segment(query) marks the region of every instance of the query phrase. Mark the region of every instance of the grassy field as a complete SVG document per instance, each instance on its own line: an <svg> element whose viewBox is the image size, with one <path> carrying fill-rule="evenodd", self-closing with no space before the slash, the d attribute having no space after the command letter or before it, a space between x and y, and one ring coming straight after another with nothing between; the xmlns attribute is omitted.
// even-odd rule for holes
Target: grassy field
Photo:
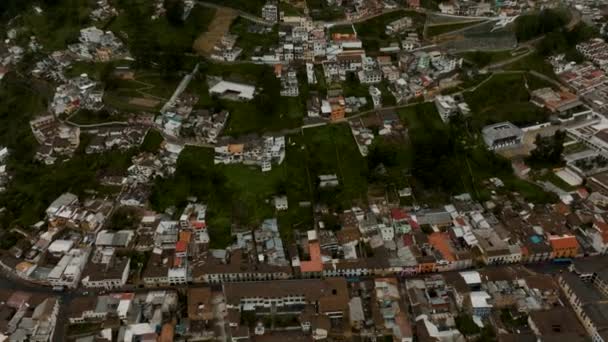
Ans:
<svg viewBox="0 0 608 342"><path fill-rule="evenodd" d="M68 44L77 42L80 29L84 28L92 24L89 19L89 15L92 8L92 2L87 0L56 0L54 5L43 7L44 13L38 14L31 8L23 14L20 20L28 30L21 35L28 37L34 34L45 50L50 51L65 49Z"/></svg>
<svg viewBox="0 0 608 342"><path fill-rule="evenodd" d="M195 6L187 20L181 25L171 25L165 16L155 20L150 19L152 12L152 6L150 2L145 0L123 0L118 8L123 10L122 14L117 17L108 27L122 38L128 37L128 43L132 49L138 48L143 45L150 49L151 55L160 51L183 52L191 52L195 41L200 34L206 31L215 14L215 10L200 6ZM133 18L135 16L143 21L141 25L137 24Z"/></svg>
<svg viewBox="0 0 608 342"><path fill-rule="evenodd" d="M305 130L301 143L306 149L309 155L309 163L308 167L313 184L316 184L319 175L328 174L336 174L340 181L340 186L335 190L329 191L317 188L317 197L320 202L336 206L340 208L347 208L355 203L366 201L367 185L366 175L367 171L366 162L360 154L351 134L350 129L346 124L340 124Z"/></svg>
<svg viewBox="0 0 608 342"><path fill-rule="evenodd" d="M438 25L428 26L426 33L428 37L432 37L447 33L454 31L460 30L480 23L483 21L474 21L470 22L453 23Z"/></svg>
<svg viewBox="0 0 608 342"><path fill-rule="evenodd" d="M279 11L284 12L285 17L286 16L302 16L304 11L300 8L294 6L286 2L281 2L279 5Z"/></svg>
<svg viewBox="0 0 608 342"><path fill-rule="evenodd" d="M464 93L464 97L472 111L472 124L476 129L480 129L486 125L499 122L509 121L519 126L524 126L545 121L549 117L549 113L541 109L530 102L530 97L525 85L527 81L531 91L550 84L528 74L523 73L521 74L499 74L495 75L487 82L474 92L468 92Z"/></svg>
<svg viewBox="0 0 608 342"><path fill-rule="evenodd" d="M534 53L504 67L505 70L516 70L535 71L554 79L557 79L552 67L544 58L544 57L536 53Z"/></svg>

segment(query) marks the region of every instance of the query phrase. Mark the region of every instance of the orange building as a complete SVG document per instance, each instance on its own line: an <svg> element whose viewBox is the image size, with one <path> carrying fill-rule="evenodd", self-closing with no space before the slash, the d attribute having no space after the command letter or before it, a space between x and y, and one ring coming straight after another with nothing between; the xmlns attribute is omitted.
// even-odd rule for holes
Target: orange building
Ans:
<svg viewBox="0 0 608 342"><path fill-rule="evenodd" d="M435 249L439 251L445 261L450 262L455 262L457 259L452 250L449 244L449 237L448 233L433 232L435 233L430 234L428 238L429 242Z"/></svg>
<svg viewBox="0 0 608 342"><path fill-rule="evenodd" d="M314 241L309 243L309 247L310 261L301 261L300 265L300 269L302 273L317 273L323 271L323 264L321 254L321 250L320 245L318 241Z"/></svg>
<svg viewBox="0 0 608 342"><path fill-rule="evenodd" d="M436 266L437 266L435 261L429 262L431 261L427 262L420 262L418 265L418 273L428 273L435 272L436 270Z"/></svg>
<svg viewBox="0 0 608 342"><path fill-rule="evenodd" d="M330 118L332 122L343 120L345 116L345 102L344 97L341 96L337 97L329 98L328 101L329 102L331 107L331 111Z"/></svg>
<svg viewBox="0 0 608 342"><path fill-rule="evenodd" d="M575 236L571 235L564 235L560 236L554 235L549 236L549 241L552 248L552 258L570 258L574 257L578 254L579 246L578 242Z"/></svg>

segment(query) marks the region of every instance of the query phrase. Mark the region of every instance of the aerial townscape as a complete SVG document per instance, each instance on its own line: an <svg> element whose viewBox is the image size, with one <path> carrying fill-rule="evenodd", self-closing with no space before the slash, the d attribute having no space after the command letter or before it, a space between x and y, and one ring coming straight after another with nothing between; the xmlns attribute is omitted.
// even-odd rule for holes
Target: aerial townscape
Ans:
<svg viewBox="0 0 608 342"><path fill-rule="evenodd" d="M608 341L608 2L604 0L0 0L0 342L344 341L447 342Z"/></svg>

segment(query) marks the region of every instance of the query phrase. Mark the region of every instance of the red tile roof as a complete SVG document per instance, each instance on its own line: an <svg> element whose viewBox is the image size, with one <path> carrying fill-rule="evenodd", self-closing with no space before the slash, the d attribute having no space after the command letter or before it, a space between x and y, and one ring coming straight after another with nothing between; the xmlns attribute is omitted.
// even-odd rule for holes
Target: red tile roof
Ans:
<svg viewBox="0 0 608 342"><path fill-rule="evenodd" d="M579 245L577 240L575 236L569 235L566 235L562 236L551 236L549 239L551 245L554 251L556 250L569 249L578 249Z"/></svg>
<svg viewBox="0 0 608 342"><path fill-rule="evenodd" d="M393 220L399 221L409 219L409 215L406 212L399 208L392 208L391 211L391 216Z"/></svg>
<svg viewBox="0 0 608 342"><path fill-rule="evenodd" d="M316 241L309 244L310 261L301 261L300 266L301 272L321 272L323 269L320 244Z"/></svg>
<svg viewBox="0 0 608 342"><path fill-rule="evenodd" d="M191 232L186 230L181 230L179 234L179 241L184 241L182 242L188 243L191 241L191 237L192 233Z"/></svg>
<svg viewBox="0 0 608 342"><path fill-rule="evenodd" d="M456 261L456 257L452 252L449 242L449 237L447 233L433 232L435 233L430 234L428 238L430 244L441 253L442 257L447 261L451 262Z"/></svg>
<svg viewBox="0 0 608 342"><path fill-rule="evenodd" d="M180 240L181 241L177 241L175 249L178 253L182 252L186 252L187 248L188 245L186 241Z"/></svg>
<svg viewBox="0 0 608 342"><path fill-rule="evenodd" d="M404 234L402 237L404 245L410 247L408 246L412 246L414 243L414 242L413 238L411 234Z"/></svg>

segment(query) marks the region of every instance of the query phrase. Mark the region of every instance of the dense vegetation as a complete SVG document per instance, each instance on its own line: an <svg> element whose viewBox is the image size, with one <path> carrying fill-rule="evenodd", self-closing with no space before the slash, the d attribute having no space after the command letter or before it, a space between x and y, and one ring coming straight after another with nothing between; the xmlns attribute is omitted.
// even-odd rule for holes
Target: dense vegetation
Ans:
<svg viewBox="0 0 608 342"><path fill-rule="evenodd" d="M195 6L187 20L182 23L179 17L179 8L171 10L175 13L171 16L165 16L152 21L153 7L149 1L141 0L117 0L117 7L124 12L108 26L122 38L128 38L129 49L136 60L136 68L148 68L158 62L161 66L165 65L170 71L179 71L185 62L184 53L192 52L195 39L206 30L214 15L215 11L201 6Z"/></svg>
<svg viewBox="0 0 608 342"><path fill-rule="evenodd" d="M515 31L517 38L520 42L529 40L561 29L568 21L568 15L562 11L551 9L546 9L537 13L522 15L517 18L515 22Z"/></svg>
<svg viewBox="0 0 608 342"><path fill-rule="evenodd" d="M550 137L542 137L537 134L535 141L536 148L530 152L530 156L525 160L532 168L556 167L563 163L562 157L562 153L564 149L563 145L566 137L566 132L560 130Z"/></svg>
<svg viewBox="0 0 608 342"><path fill-rule="evenodd" d="M447 200L445 196L468 192L475 197L481 200L489 197L489 191L485 183L490 177L499 177L505 184L504 190L518 192L528 200L538 202L551 202L555 200L553 195L543 192L539 187L516 178L508 160L487 150L478 134L474 124L474 117L456 117L447 125L443 124L439 118L433 105L428 103L401 111L402 119L408 124L411 147L411 181L418 199L432 204L436 198L439 203Z"/></svg>
<svg viewBox="0 0 608 342"><path fill-rule="evenodd" d="M571 30L562 29L548 33L541 41L538 46L538 51L541 55L546 56L562 53L566 54L566 59L572 61L579 62L583 62L583 57L576 49L576 45L599 35L599 31L595 28L582 23L580 23Z"/></svg>

